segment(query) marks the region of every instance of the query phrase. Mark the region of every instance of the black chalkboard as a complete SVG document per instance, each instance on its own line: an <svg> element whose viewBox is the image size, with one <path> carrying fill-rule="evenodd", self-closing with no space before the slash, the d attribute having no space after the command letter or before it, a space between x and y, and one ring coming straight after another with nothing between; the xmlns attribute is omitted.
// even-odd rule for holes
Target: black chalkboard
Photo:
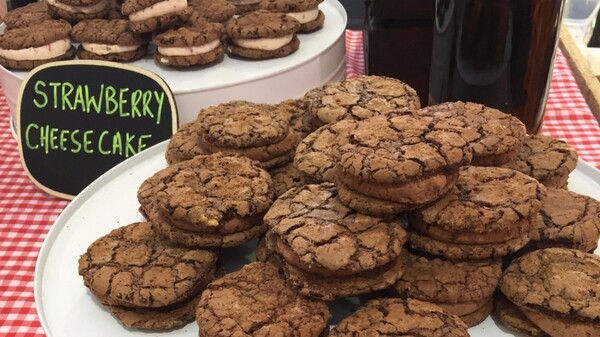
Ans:
<svg viewBox="0 0 600 337"><path fill-rule="evenodd" d="M17 129L20 155L27 173L34 183L48 193L70 200L90 183L115 165L149 147L167 139L177 130L178 122L175 101L167 84L157 75L142 68L112 62L98 61L73 60L49 63L36 68L28 73L21 85L17 105Z"/></svg>

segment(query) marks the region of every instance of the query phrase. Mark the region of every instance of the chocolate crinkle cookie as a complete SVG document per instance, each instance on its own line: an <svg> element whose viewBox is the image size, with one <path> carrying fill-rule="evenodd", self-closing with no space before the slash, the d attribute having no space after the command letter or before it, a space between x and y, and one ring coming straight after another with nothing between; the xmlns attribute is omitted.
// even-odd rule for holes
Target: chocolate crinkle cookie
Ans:
<svg viewBox="0 0 600 337"><path fill-rule="evenodd" d="M577 250L562 248L548 248L534 251L524 255L512 261L501 277L499 285L500 291L536 326L552 337L567 337L578 336L595 337L600 336L600 256L593 254L585 253Z"/></svg>
<svg viewBox="0 0 600 337"><path fill-rule="evenodd" d="M262 217L273 201L273 187L271 178L267 172L258 166L258 163L246 157L223 153L217 153L206 155L198 155L192 159L171 165L157 172L142 183L138 191L138 197L142 211L152 222L156 231L168 239L189 247L214 247L238 245L249 240L262 232L265 226L261 223Z"/></svg>
<svg viewBox="0 0 600 337"><path fill-rule="evenodd" d="M310 90L303 97L308 102L309 110L321 125L345 119L361 120L378 115L383 115L393 112L409 112L420 108L421 104L416 91L411 87L402 81L389 77L370 75L372 76L360 76L350 79L339 81L330 82Z"/></svg>
<svg viewBox="0 0 600 337"><path fill-rule="evenodd" d="M211 251L199 249L190 249L175 245L162 239L153 229L150 222L137 222L116 229L94 241L80 257L78 270L86 286L99 301L106 306L124 326L152 330L168 330L182 326L192 320L199 294L209 282L215 278L217 267L217 254Z"/></svg>
<svg viewBox="0 0 600 337"><path fill-rule="evenodd" d="M475 103L457 101L427 107L414 112L418 116L433 116L443 119L447 119L447 126L459 131L464 139L470 144L473 154L471 165L480 166L499 166L513 160L522 148L526 134L526 127L520 120L513 116L496 109Z"/></svg>
<svg viewBox="0 0 600 337"><path fill-rule="evenodd" d="M414 299L382 298L368 301L354 313L344 319L330 332L329 337L364 336L408 336L431 337L469 337L467 326L457 316L450 314L438 306L430 303Z"/></svg>
<svg viewBox="0 0 600 337"><path fill-rule="evenodd" d="M528 135L525 139L523 146L515 158L502 166L520 171L536 179L547 187L552 188L566 188L568 183L569 174L576 168L578 159L578 154L576 150L566 142L544 135Z"/></svg>
<svg viewBox="0 0 600 337"><path fill-rule="evenodd" d="M330 311L324 302L304 297L289 287L277 268L271 264L262 262L254 262L244 266L241 270L227 275L209 284L202 294L196 313L196 318L199 328L199 336L206 337L278 336L297 337L320 337L328 328L328 322L331 317Z"/></svg>

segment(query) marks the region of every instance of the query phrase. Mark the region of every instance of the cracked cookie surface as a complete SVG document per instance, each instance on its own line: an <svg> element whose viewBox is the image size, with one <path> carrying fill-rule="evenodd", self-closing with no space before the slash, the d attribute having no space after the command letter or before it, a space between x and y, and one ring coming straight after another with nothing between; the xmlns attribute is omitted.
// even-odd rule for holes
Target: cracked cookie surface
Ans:
<svg viewBox="0 0 600 337"><path fill-rule="evenodd" d="M323 183L318 185L308 185L290 190L278 198L265 215L264 220L274 235L273 241L268 241L269 247L282 255L287 262L308 272L329 276L346 276L374 269L392 262L398 257L407 238L401 223L361 214L345 206L338 200L336 187L330 183Z"/></svg>
<svg viewBox="0 0 600 337"><path fill-rule="evenodd" d="M596 200L590 197L566 190L549 188L544 202L540 212L544 225L537 230L537 234L530 243L537 248L558 247L577 249L586 252L591 252L597 247L600 236L600 203Z"/></svg>
<svg viewBox="0 0 600 337"><path fill-rule="evenodd" d="M449 193L431 205L411 213L411 226L437 240L451 243L470 244L502 243L510 239L519 237L533 229L532 217L538 213L546 196L546 188L534 179L520 172L503 168L470 166L461 169L456 183Z"/></svg>
<svg viewBox="0 0 600 337"><path fill-rule="evenodd" d="M316 183L321 182L333 182L335 173L335 161L333 155L333 148L343 145L344 140L348 137L337 137L342 133L349 133L358 125L351 120L343 120L341 121L324 125L306 136L296 147L294 158L294 166L307 177L312 181Z"/></svg>
<svg viewBox="0 0 600 337"><path fill-rule="evenodd" d="M351 133L341 134L339 141L344 144L334 149L334 156L341 172L367 181L381 183L391 183L404 182L436 173L445 173L457 170L460 166L467 165L471 160L472 156L470 148L461 135L450 128L446 130L439 129L437 119L428 117L417 117L409 115L391 115L387 116L378 116L362 121L356 121L357 125Z"/></svg>
<svg viewBox="0 0 600 337"><path fill-rule="evenodd" d="M340 322L330 333L329 337L348 336L378 336L382 335L397 336L443 337L465 337L469 336L466 325L457 317L446 312L437 306L426 302L414 299L385 298L371 300L366 303L355 312Z"/></svg>
<svg viewBox="0 0 600 337"><path fill-rule="evenodd" d="M201 154L209 154L200 145L198 130L198 125L194 122L190 122L180 126L176 132L171 137L169 141L165 152L165 156L167 163L172 164L191 159L195 156Z"/></svg>
<svg viewBox="0 0 600 337"><path fill-rule="evenodd" d="M458 102L444 103L424 108L416 112L416 116L432 116L448 120L448 125L461 130L461 134L471 145L473 152L473 158L472 165L483 166L497 166L507 162L514 158L522 147L526 134L526 129L523 123L515 117L502 111L479 104L478 103Z"/></svg>
<svg viewBox="0 0 600 337"><path fill-rule="evenodd" d="M420 108L420 102L416 91L405 83L391 77L377 76L360 76L350 79L326 83L322 86L310 90L304 95L304 99L308 102L309 110L323 125L345 119L361 120L378 115L383 115L401 111L406 112L415 110Z"/></svg>
<svg viewBox="0 0 600 337"><path fill-rule="evenodd" d="M515 159L502 166L515 169L528 175L536 179L547 187L560 188L566 187L569 175L577 167L578 155L575 149L565 142L545 135L528 135L525 139L523 146Z"/></svg>
<svg viewBox="0 0 600 337"><path fill-rule="evenodd" d="M495 290L502 271L501 270L501 259L487 260L471 260L457 261L442 259L430 256L423 256L414 254L404 248L401 256L405 265L405 272L400 280L392 287L398 294L434 303L447 303L451 304L462 302L477 301L491 298Z"/></svg>
<svg viewBox="0 0 600 337"><path fill-rule="evenodd" d="M548 248L531 252L512 261L501 277L499 288L507 298L521 308L545 313L551 316L569 320L596 324L596 330L600 317L600 256L570 249L560 248Z"/></svg>
<svg viewBox="0 0 600 337"><path fill-rule="evenodd" d="M206 155L199 155L190 160L174 164L157 172L142 183L138 191L138 198L146 214L152 219L156 212L161 214L175 227L190 231L229 234L252 227L260 221L260 217L270 206L273 200L273 188L271 178L267 172L259 167L257 162L245 157L220 153Z"/></svg>
<svg viewBox="0 0 600 337"><path fill-rule="evenodd" d="M84 283L103 304L131 307L139 307L154 308L167 306L192 297L201 290L213 277L216 269L217 255L213 252L205 250L183 248L170 245L160 239L154 232L149 222L138 222L116 229L93 242L79 259L79 274L84 278Z"/></svg>
<svg viewBox="0 0 600 337"><path fill-rule="evenodd" d="M200 331L199 335L205 337L279 336L300 337L319 337L327 328L328 322L331 317L329 310L324 302L303 297L289 287L277 268L269 263L254 262L244 266L241 270L227 275L210 283L202 294L200 302L197 308L196 318Z"/></svg>

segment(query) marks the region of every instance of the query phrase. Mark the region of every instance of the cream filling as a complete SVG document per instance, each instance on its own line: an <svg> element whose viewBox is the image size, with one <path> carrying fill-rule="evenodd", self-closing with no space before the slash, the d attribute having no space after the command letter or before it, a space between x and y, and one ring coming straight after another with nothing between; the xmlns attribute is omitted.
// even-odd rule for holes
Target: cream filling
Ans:
<svg viewBox="0 0 600 337"><path fill-rule="evenodd" d="M139 48L140 44L136 45L126 46L112 45L92 43L88 43L82 42L81 44L83 48L87 51L100 55L106 55L116 53L120 53L124 52L133 51Z"/></svg>
<svg viewBox="0 0 600 337"><path fill-rule="evenodd" d="M0 56L4 58L18 61L29 60L42 60L51 59L65 54L71 47L71 42L69 38L65 38L40 47L33 47L22 49L0 49Z"/></svg>
<svg viewBox="0 0 600 337"><path fill-rule="evenodd" d="M185 9L187 6L187 0L167 0L165 1L159 2L141 10L133 13L128 16L131 21L142 21L150 18L155 17Z"/></svg>
<svg viewBox="0 0 600 337"><path fill-rule="evenodd" d="M319 8L314 8L316 9L311 9L306 11L300 12L289 12L285 14L295 19L301 23L302 24L307 23L313 21L318 18L319 12Z"/></svg>
<svg viewBox="0 0 600 337"><path fill-rule="evenodd" d="M273 38L267 38L245 39L232 39L235 44L241 47L250 49L265 50L275 50L289 43L293 38L293 33L285 36Z"/></svg>
<svg viewBox="0 0 600 337"><path fill-rule="evenodd" d="M105 9L109 0L102 0L94 5L88 6L74 6L61 3L56 0L47 0L49 4L55 7L69 12L76 13L92 14L97 13Z"/></svg>
<svg viewBox="0 0 600 337"><path fill-rule="evenodd" d="M220 41L221 40L217 39L213 41L203 45L190 47L158 47L157 49L160 54L167 56L187 56L203 54L215 49L220 45Z"/></svg>

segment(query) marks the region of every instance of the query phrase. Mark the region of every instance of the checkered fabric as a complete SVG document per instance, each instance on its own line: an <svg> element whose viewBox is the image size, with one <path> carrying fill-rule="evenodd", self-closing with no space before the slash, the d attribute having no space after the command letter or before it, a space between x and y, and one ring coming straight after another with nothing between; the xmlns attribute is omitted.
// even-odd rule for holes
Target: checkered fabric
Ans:
<svg viewBox="0 0 600 337"><path fill-rule="evenodd" d="M45 336L40 324L35 310L33 292L33 280L36 258L42 243L50 227L69 202L48 195L39 189L29 180L20 162L17 145L10 130L10 115L4 96L0 90L0 336L12 336L39 337ZM541 132L565 140L577 149L582 159L600 168L600 128L578 88L564 55L559 51L556 57L551 89ZM353 77L364 73L364 64L361 33L356 31L348 31L346 35L347 62L346 77Z"/></svg>

